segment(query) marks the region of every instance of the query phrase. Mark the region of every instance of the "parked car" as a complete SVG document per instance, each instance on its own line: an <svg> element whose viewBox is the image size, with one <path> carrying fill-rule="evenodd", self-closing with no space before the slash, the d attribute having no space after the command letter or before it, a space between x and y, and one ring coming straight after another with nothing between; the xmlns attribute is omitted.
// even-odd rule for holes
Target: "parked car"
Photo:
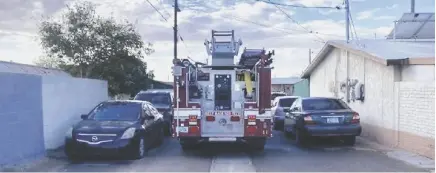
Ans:
<svg viewBox="0 0 436 173"><path fill-rule="evenodd" d="M290 109L290 111L285 117L285 133L289 136L294 137L298 145L303 146L310 144L312 137L336 137L343 140L346 145L355 145L356 136L360 136L362 129L360 123L360 117L358 113L350 108L345 102L340 99L335 98L317 97L308 97L306 98L298 98L293 104Z"/></svg>
<svg viewBox="0 0 436 173"><path fill-rule="evenodd" d="M282 96L286 96L287 94L283 92L272 92L271 95L271 105L272 103L276 97Z"/></svg>
<svg viewBox="0 0 436 173"><path fill-rule="evenodd" d="M153 106L157 109L159 113L163 115L165 126L165 135L168 136L172 135L172 122L174 117L173 116L173 95L172 91L166 90L149 90L145 91L142 91L137 94L134 98L134 100L138 100L147 101L153 104Z"/></svg>
<svg viewBox="0 0 436 173"><path fill-rule="evenodd" d="M65 152L68 157L73 160L79 159L85 156L119 156L137 159L144 157L144 153L149 149L162 144L164 138L163 131L163 120L162 116L150 103L142 101L124 100L117 100L115 101L105 101L97 105L92 111L87 114L81 115L82 120L67 131L65 142Z"/></svg>
<svg viewBox="0 0 436 173"><path fill-rule="evenodd" d="M274 120L274 126L273 124L274 130L278 130L282 131L284 126L284 120L286 112L287 112L294 102L298 97L299 96L280 96L275 98L272 104L272 108L271 109L273 114Z"/></svg>

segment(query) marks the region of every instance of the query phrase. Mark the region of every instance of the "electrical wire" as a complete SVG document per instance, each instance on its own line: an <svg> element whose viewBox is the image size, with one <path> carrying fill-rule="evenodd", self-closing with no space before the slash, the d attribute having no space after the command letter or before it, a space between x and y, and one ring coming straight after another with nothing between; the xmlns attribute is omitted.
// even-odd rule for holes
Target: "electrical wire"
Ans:
<svg viewBox="0 0 436 173"><path fill-rule="evenodd" d="M297 21L294 19L287 13L277 5L274 4L274 6L278 9L290 19L290 20L298 25L305 30L310 33L314 33L315 32L307 28L302 25ZM314 36L315 36L319 39L324 43L326 43L326 41L320 37L315 34Z"/></svg>
<svg viewBox="0 0 436 173"><path fill-rule="evenodd" d="M307 8L324 9L335 9L339 10L343 9L339 6L332 7L326 6L319 6L315 7L317 6L312 7L299 5L295 5L287 4L277 3L269 1L263 0L255 0L258 1L270 4L281 6L291 7L302 8Z"/></svg>
<svg viewBox="0 0 436 173"><path fill-rule="evenodd" d="M188 52L188 59L190 59L192 61L197 62L189 57L192 54L189 48L186 43L185 43L183 38L179 32L179 29L177 33L178 35L178 36L182 42ZM159 11L160 10L156 8L150 1L151 0L146 0L159 15L167 22L168 22L168 19ZM171 14L163 8L166 13L170 15L168 16L171 16Z"/></svg>
<svg viewBox="0 0 436 173"><path fill-rule="evenodd" d="M356 29L354 23L351 13L351 9L349 14L350 18L350 19L352 26L354 34L354 37L357 39L355 40L359 40Z"/></svg>

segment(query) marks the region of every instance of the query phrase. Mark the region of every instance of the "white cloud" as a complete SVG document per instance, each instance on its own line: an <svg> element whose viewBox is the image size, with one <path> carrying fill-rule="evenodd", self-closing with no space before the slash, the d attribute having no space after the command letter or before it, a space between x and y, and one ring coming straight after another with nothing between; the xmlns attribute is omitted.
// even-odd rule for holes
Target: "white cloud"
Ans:
<svg viewBox="0 0 436 173"><path fill-rule="evenodd" d="M324 20L300 21L302 26L323 34L310 34L302 28L291 21L273 6L260 2L252 4L245 1L235 1L221 0L204 2L204 0L189 0L180 5L182 10L179 14L179 30L185 41L178 44L179 58L184 58L188 56L197 61L204 61L208 58L203 43L205 38L209 40L211 29L234 29L237 38L241 38L244 43L243 47L252 48L264 48L268 50L275 50L273 75L279 77L285 77L293 75L299 75L308 63L308 53L309 47L315 51L322 47L318 37L324 40L335 39L344 39L344 21ZM105 16L113 16L119 19L126 19L136 23L137 29L146 40L154 43L155 53L145 58L150 70L154 70L157 80L169 80L171 62L173 57L172 12L171 5L159 3L155 0L150 0L168 20L167 22L144 0L131 0L127 1L115 0L98 0L98 13ZM41 51L35 38L36 24L26 26L31 29L18 32L5 31L4 27L0 27L0 41L0 59L5 60L11 60L24 63L32 63L33 59L41 55ZM342 4L342 0L299 0L291 2L311 6L334 6ZM390 31L385 28L358 28L356 28L360 38L368 37L373 38L373 34L381 35L386 34ZM296 14L292 9L285 9L291 16ZM54 14L59 15L61 10L57 9ZM206 9L210 11L200 12ZM227 6L219 5L220 4L227 4ZM158 0L167 1L171 2L171 0ZM254 24L249 22L259 23Z"/></svg>
<svg viewBox="0 0 436 173"><path fill-rule="evenodd" d="M357 15L357 19L360 20L372 18L375 15L373 14L381 9L379 8L375 8L370 10L359 12Z"/></svg>
<svg viewBox="0 0 436 173"><path fill-rule="evenodd" d="M377 16L372 19L377 20L392 20L392 21L396 19L396 17L394 16Z"/></svg>
<svg viewBox="0 0 436 173"><path fill-rule="evenodd" d="M389 10L398 8L399 5L398 4L394 4L390 6L388 6L385 8Z"/></svg>

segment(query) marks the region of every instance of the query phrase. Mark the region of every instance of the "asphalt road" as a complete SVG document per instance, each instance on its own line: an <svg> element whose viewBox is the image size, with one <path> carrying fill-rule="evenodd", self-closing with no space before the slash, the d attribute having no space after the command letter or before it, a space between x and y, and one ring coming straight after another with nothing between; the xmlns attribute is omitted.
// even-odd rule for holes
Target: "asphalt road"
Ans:
<svg viewBox="0 0 436 173"><path fill-rule="evenodd" d="M163 145L148 152L146 157L140 160L131 161L117 160L89 160L76 163L69 162L64 158L57 158L55 162L46 164L32 170L44 172L48 171L61 172L256 172L319 172L317 171L327 172L427 172L427 170L415 167L407 164L401 161L390 158L380 151L358 143L353 147L342 146L336 142L332 141L316 141L316 145L310 148L300 148L295 145L293 140L285 138L281 132L275 132L274 137L269 140L263 152L256 152L248 151L244 145L228 144L212 144L203 146L197 150L190 152L183 152L175 139L168 138Z"/></svg>

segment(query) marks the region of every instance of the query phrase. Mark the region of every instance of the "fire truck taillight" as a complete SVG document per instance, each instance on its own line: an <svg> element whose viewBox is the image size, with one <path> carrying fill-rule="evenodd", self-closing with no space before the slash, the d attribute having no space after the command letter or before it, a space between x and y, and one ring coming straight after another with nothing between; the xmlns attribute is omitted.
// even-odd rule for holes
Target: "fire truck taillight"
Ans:
<svg viewBox="0 0 436 173"><path fill-rule="evenodd" d="M215 121L215 117L213 116L206 116L206 121Z"/></svg>
<svg viewBox="0 0 436 173"><path fill-rule="evenodd" d="M256 125L256 115L248 115L248 119L247 117L248 121L248 123L246 124L250 125L254 125L252 126Z"/></svg>
<svg viewBox="0 0 436 173"><path fill-rule="evenodd" d="M240 121L240 117L238 116L231 116L230 120L231 118L231 121Z"/></svg>
<svg viewBox="0 0 436 173"><path fill-rule="evenodd" d="M255 126L248 126L246 130L247 130L247 133L252 134L256 133L257 129L257 127Z"/></svg>
<svg viewBox="0 0 436 173"><path fill-rule="evenodd" d="M189 125L192 126L196 126L197 124L198 118L197 120L197 115L189 115Z"/></svg>

